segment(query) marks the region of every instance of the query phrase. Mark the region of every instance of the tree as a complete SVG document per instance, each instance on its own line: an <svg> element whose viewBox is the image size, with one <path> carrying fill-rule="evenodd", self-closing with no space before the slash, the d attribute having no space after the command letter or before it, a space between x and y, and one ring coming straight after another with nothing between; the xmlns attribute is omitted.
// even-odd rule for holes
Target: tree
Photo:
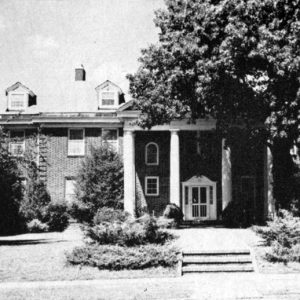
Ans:
<svg viewBox="0 0 300 300"><path fill-rule="evenodd" d="M144 127L167 123L176 118L188 117L193 118L211 116L218 121L218 128L226 133L230 125L242 121L250 131L255 132L253 123L264 125L265 140L272 140L277 137L285 137L292 143L299 142L300 78L300 0L166 0L166 10L160 10L156 12L155 24L160 29L159 43L142 50L141 65L136 73L128 76L130 83L130 91L138 107L143 112L138 123Z"/></svg>
<svg viewBox="0 0 300 300"><path fill-rule="evenodd" d="M18 232L23 229L24 224L22 219L19 213L19 207L21 202L23 198L23 189L21 173L16 160L12 158L8 151L7 142L7 137L0 127L0 234L10 234Z"/></svg>
<svg viewBox="0 0 300 300"><path fill-rule="evenodd" d="M85 158L79 171L76 181L75 191L78 202L73 205L71 213L74 217L80 221L84 221L91 222L98 209L102 207L109 207L119 209L123 208L123 164L117 152L111 147L107 143L103 143L99 148L91 148L91 154Z"/></svg>

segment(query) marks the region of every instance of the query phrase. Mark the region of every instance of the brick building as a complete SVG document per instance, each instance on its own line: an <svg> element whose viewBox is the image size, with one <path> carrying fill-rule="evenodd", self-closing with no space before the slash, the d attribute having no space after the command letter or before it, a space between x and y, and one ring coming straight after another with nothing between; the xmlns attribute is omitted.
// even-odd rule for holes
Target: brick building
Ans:
<svg viewBox="0 0 300 300"><path fill-rule="evenodd" d="M26 148L27 140L34 134L37 140L37 158L41 171L40 176L44 180L53 201L72 201L74 194L73 188L75 176L82 161L89 152L92 145L97 146L104 140L111 144L123 157L124 167L124 201L125 209L132 214L136 214L145 209L157 215L161 214L168 203L175 203L182 208L186 220L215 220L220 218L223 211L231 200L244 201L251 212L257 219L263 219L274 210L272 191L271 161L270 151L266 148L256 149L256 155L252 156L247 144L240 142L235 148L224 147L225 142L216 132L216 122L212 119L200 119L191 125L187 120L173 121L169 124L154 127L150 130L145 130L135 125L133 121L139 117L139 111L135 110L130 100L126 102L122 90L112 82L106 81L96 87L91 87L85 80L85 71L82 67L75 70L75 79L72 89L80 103L80 107L72 100L72 109L56 112L39 110L39 98L28 88L19 82L6 89L7 102L6 109L0 112L0 124L10 132L11 137L22 138L18 142L12 141L10 147L12 155L21 155ZM236 159L238 153L243 155L242 159ZM66 99L70 99L69 91L66 91Z"/></svg>

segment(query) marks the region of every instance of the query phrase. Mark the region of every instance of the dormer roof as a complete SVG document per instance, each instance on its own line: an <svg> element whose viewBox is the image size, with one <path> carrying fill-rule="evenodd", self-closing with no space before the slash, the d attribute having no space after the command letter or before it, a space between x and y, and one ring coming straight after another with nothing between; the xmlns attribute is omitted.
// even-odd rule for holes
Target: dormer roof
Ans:
<svg viewBox="0 0 300 300"><path fill-rule="evenodd" d="M95 91L101 90L107 87L107 86L111 86L115 87L120 94L123 94L123 92L120 87L109 80L106 80L95 88L97 90Z"/></svg>
<svg viewBox="0 0 300 300"><path fill-rule="evenodd" d="M17 89L20 87L26 90L31 97L35 97L36 95L27 87L21 83L20 82L16 82L16 83L6 89L6 95L8 95L8 93Z"/></svg>

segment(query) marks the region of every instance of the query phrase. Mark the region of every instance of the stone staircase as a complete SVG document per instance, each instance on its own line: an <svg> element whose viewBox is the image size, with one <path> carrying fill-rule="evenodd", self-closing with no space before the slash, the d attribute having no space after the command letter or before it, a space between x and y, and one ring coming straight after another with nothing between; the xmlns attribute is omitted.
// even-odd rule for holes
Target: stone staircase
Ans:
<svg viewBox="0 0 300 300"><path fill-rule="evenodd" d="M233 250L184 250L182 253L182 258L179 264L179 269L180 275L188 273L220 272L254 272L254 264L252 256L250 250L246 249L235 249Z"/></svg>

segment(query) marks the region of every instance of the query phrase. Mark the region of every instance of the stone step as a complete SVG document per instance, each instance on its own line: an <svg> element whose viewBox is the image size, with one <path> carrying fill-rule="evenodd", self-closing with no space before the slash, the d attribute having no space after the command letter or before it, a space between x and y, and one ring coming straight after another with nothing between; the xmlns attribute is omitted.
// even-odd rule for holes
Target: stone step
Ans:
<svg viewBox="0 0 300 300"><path fill-rule="evenodd" d="M211 255L217 256L220 255L250 255L250 250L248 249L234 249L218 250L220 249L210 250L192 249L190 250L185 250L182 252L183 256L194 255L204 256Z"/></svg>
<svg viewBox="0 0 300 300"><path fill-rule="evenodd" d="M202 255L198 256L192 255L194 256L190 255L188 256L184 256L182 262L184 264L228 264L232 263L237 264L241 264L252 263L252 260L250 255L212 255L206 256Z"/></svg>
<svg viewBox="0 0 300 300"><path fill-rule="evenodd" d="M210 264L204 265L198 265L190 264L192 265L184 266L182 268L182 272L183 274L188 273L194 273L215 272L253 272L254 270L253 266L252 265L238 264L228 264L208 265Z"/></svg>

